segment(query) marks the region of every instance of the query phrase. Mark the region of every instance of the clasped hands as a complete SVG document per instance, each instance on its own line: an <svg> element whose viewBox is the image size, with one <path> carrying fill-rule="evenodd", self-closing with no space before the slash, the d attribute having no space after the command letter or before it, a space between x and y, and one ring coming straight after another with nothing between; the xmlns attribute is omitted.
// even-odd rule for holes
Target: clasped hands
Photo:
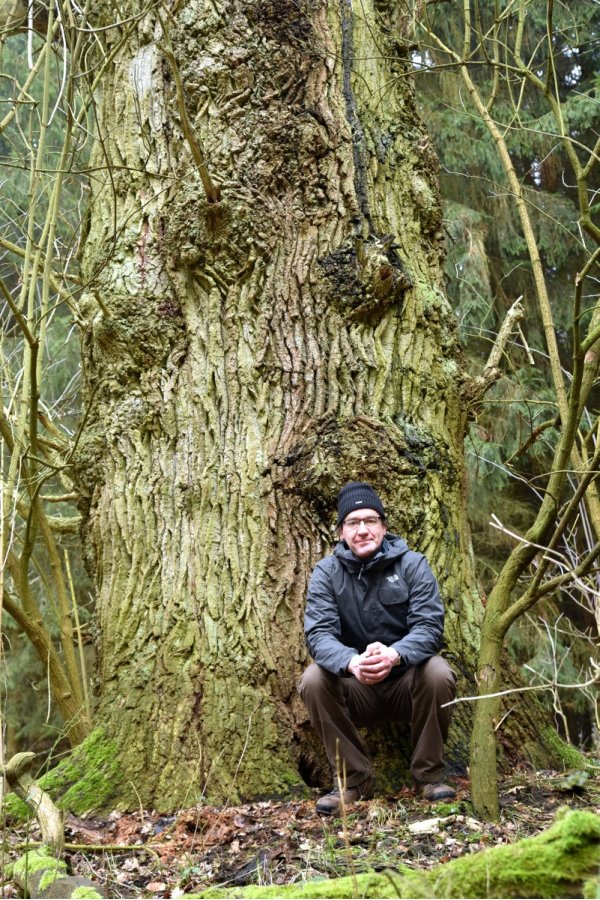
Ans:
<svg viewBox="0 0 600 900"><path fill-rule="evenodd" d="M387 677L399 658L399 654L394 648L386 646L379 641L368 645L366 649L362 654L353 656L346 669L360 682L369 685L378 683Z"/></svg>

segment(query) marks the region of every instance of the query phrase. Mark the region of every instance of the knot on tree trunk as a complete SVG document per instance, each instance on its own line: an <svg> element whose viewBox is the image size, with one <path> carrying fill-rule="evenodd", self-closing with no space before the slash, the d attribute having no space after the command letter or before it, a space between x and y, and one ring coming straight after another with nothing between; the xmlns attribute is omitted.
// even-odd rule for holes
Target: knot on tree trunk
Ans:
<svg viewBox="0 0 600 900"><path fill-rule="evenodd" d="M401 310L404 293L413 285L398 254L393 235L386 235L375 239L364 240L357 238L319 260L320 265L325 275L329 290L329 300L347 320L376 323L390 306L397 305Z"/></svg>
<svg viewBox="0 0 600 900"><path fill-rule="evenodd" d="M284 489L302 497L326 520L330 517L341 485L350 480L364 480L370 482L380 494L389 518L408 529L418 526L419 519L423 516L428 488L427 471L441 471L452 465L439 441L435 442L425 429L358 416L345 418L328 417L309 423L303 434L286 455L275 459Z"/></svg>

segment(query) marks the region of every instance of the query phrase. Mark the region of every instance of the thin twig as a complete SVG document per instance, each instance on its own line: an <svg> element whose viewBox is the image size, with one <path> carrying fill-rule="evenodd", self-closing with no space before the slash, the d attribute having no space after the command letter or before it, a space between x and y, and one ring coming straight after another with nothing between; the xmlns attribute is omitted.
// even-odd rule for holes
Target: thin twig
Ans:
<svg viewBox="0 0 600 900"><path fill-rule="evenodd" d="M583 689L598 683L600 675L600 666L590 659L592 670L596 670L594 675L585 682L572 684L555 684L554 682L542 685L532 685L509 689L487 694L464 697L460 697L441 705L441 709L447 707L463 702L467 702L485 700L529 691L552 690L558 687L562 689Z"/></svg>
<svg viewBox="0 0 600 900"><path fill-rule="evenodd" d="M203 185L206 197L209 203L214 204L220 202L220 187L214 184L207 169L205 158L198 138L189 120L185 104L184 90L177 62L175 57L171 50L162 44L157 44L159 49L167 59L171 68L175 83L179 115L183 132L189 146L201 180Z"/></svg>

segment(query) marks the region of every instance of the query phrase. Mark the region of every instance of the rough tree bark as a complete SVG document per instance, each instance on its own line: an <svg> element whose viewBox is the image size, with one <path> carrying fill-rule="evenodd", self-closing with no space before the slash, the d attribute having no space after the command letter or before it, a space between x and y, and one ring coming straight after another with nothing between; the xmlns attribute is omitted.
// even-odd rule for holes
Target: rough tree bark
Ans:
<svg viewBox="0 0 600 900"><path fill-rule="evenodd" d="M443 231L433 151L415 107L406 40L410 23L394 16L394 4L323 0L237 0L230 4L180 0L171 12L152 5L136 22L101 32L114 61L101 86L89 229L82 258L88 283L82 344L88 415L75 466L86 519L84 538L98 592L99 719L121 750L121 800L168 808L200 798L282 792L303 777L315 781L320 765L295 685L306 659L301 628L306 579L315 561L329 550L336 491L348 479L369 479L389 508L391 526L429 557L447 605L450 653L463 675L472 670L480 612L464 515L462 446L467 415L454 319L442 283ZM465 708L459 707L452 753L465 762L468 742ZM96 25L111 25L110 4L98 5ZM124 4L120 16L140 14L137 4Z"/></svg>

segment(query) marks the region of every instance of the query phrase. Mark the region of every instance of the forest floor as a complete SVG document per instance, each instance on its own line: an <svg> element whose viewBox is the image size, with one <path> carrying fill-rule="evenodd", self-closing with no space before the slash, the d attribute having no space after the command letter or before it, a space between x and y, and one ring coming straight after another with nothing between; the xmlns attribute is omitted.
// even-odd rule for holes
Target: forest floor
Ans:
<svg viewBox="0 0 600 900"><path fill-rule="evenodd" d="M600 784L580 773L568 775L548 771L535 773L515 772L501 783L501 821L495 825L484 824L473 816L467 779L453 779L459 791L455 802L430 805L418 800L409 788L394 796L382 797L350 806L344 819L321 817L314 810L315 797L288 801L270 800L228 807L200 806L169 817L142 810L132 814L112 813L105 817L65 818L66 860L72 873L87 876L102 885L111 898L175 898L216 886L224 888L249 884L281 885L304 880L336 877L370 869L394 869L400 863L420 870L494 845L510 843L547 829L560 806L600 812ZM28 828L10 828L3 834L14 858L24 851L23 842L40 839L33 824ZM0 898L17 897L13 883L5 881L0 890Z"/></svg>

